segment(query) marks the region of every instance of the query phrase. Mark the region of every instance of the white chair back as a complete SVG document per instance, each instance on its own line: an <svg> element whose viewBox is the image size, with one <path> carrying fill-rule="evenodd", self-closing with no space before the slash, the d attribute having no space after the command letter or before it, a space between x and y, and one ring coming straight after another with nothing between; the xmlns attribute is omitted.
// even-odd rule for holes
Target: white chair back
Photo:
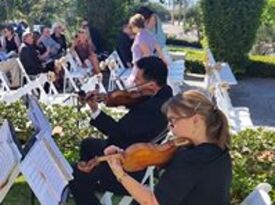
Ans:
<svg viewBox="0 0 275 205"><path fill-rule="evenodd" d="M7 78L5 73L1 71L0 72L0 87L1 91L6 92L10 91L9 82Z"/></svg>
<svg viewBox="0 0 275 205"><path fill-rule="evenodd" d="M102 82L103 78L102 74L99 74L95 75L90 78L89 79L87 83L86 81L86 83L82 85L81 89L87 93L87 92L95 90L98 85L99 87L99 92L102 93L106 93L106 91L104 87Z"/></svg>
<svg viewBox="0 0 275 205"><path fill-rule="evenodd" d="M251 192L241 204L242 205L271 205L272 203L270 196L268 194L271 190L272 188L270 184L266 183L262 183L258 185L257 185L255 189Z"/></svg>

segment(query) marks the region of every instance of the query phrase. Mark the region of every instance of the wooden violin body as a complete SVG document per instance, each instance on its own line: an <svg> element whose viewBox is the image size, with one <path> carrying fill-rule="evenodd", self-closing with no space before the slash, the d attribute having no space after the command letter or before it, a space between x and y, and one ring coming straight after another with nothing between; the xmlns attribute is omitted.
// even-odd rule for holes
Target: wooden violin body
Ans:
<svg viewBox="0 0 275 205"><path fill-rule="evenodd" d="M78 94L81 100L81 101L94 100L98 102L104 102L106 106L110 107L125 106L127 107L133 105L137 104L143 101L149 96L151 95L147 94L144 95L138 91L134 91L116 90L118 91L113 91L109 93L106 94L102 93L94 93L90 95L87 95L84 91L80 91Z"/></svg>
<svg viewBox="0 0 275 205"><path fill-rule="evenodd" d="M171 141L161 145L159 145L148 143L138 143L133 145L126 149L124 153L122 153L123 158L122 163L124 170L131 172L139 171L143 170L149 166L160 166L164 165L171 159L174 154L176 150L176 146Z"/></svg>
<svg viewBox="0 0 275 205"><path fill-rule="evenodd" d="M94 167L101 162L106 161L111 157L116 157L120 159L123 167L125 171L130 172L134 172L143 170L149 166L162 166L169 162L172 157L176 151L177 147L179 146L174 140L159 145L151 143L137 143L132 145L127 148L124 152L111 155L96 157L90 160L85 164L83 164L83 170L88 170L89 173L92 169ZM191 143L184 138L180 144L181 145L188 145Z"/></svg>

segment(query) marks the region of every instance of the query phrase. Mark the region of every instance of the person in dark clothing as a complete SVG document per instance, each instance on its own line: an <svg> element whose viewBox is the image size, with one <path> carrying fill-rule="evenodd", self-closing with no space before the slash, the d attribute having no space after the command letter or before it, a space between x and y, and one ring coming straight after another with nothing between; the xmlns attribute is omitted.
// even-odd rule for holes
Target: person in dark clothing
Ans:
<svg viewBox="0 0 275 205"><path fill-rule="evenodd" d="M122 30L119 34L117 40L117 51L120 57L123 64L126 68L132 68L132 55L131 48L134 40L134 36L133 34L127 23L127 24L124 24Z"/></svg>
<svg viewBox="0 0 275 205"><path fill-rule="evenodd" d="M60 48L58 52L58 55L59 53L61 57L62 56L66 54L67 47L66 38L64 34L63 33L64 29L61 23L55 23L53 26L53 33L51 35L52 39L56 41L60 46Z"/></svg>
<svg viewBox="0 0 275 205"><path fill-rule="evenodd" d="M41 73L45 71L44 70L40 60L38 56L38 54L33 44L33 34L29 32L25 32L22 37L23 43L22 47L20 49L19 57L28 75L36 75Z"/></svg>
<svg viewBox="0 0 275 205"><path fill-rule="evenodd" d="M2 45L6 52L7 53L13 52L18 53L19 48L20 44L20 41L18 37L14 31L13 27L10 25L9 25L4 28L4 36L3 45Z"/></svg>
<svg viewBox="0 0 275 205"><path fill-rule="evenodd" d="M107 140L88 138L83 141L80 148L80 160L83 162L74 167L74 180L70 182L70 187L75 199L76 205L85 205L100 204L93 193L96 190L109 190L118 194L128 194L125 190L117 181L107 164L101 164L96 167L89 167L89 160L99 155L103 155L103 151L105 147L111 144L115 144L123 148L126 148L131 145L138 142L149 142L157 136L167 128L167 119L161 112L161 107L172 95L172 89L166 84L167 78L167 67L158 57L146 57L137 62L137 64L139 69L135 81L136 85L141 85L139 88L140 92L151 91L153 95L147 97L140 103L129 107L129 112L118 121L117 121L98 109L96 101L90 100L88 103L92 111L92 117L91 124L108 136ZM138 180L141 180L144 174L144 171L132 173L133 177Z"/></svg>
<svg viewBox="0 0 275 205"><path fill-rule="evenodd" d="M205 95L198 91L192 90L177 95L164 104L162 109L169 121L170 129L175 137L174 142L177 147L176 151L166 166L164 166L164 172L160 178L153 192L142 185L124 171L121 162L119 158L110 156L108 159L108 163L117 179L139 204L164 205L200 205L204 204L215 205L229 205L230 197L230 188L232 177L232 170L231 159L229 153L230 139L228 122L225 116ZM106 155L111 155L120 151L119 147L112 145L103 150ZM181 146L179 142L183 140L189 142L190 145Z"/></svg>
<svg viewBox="0 0 275 205"><path fill-rule="evenodd" d="M84 29L87 33L87 35L93 46L93 49L98 56L99 59L101 60L105 60L106 57L108 57L106 49L106 46L101 34L96 28L92 27L88 20L89 19L84 18L81 24L81 29Z"/></svg>

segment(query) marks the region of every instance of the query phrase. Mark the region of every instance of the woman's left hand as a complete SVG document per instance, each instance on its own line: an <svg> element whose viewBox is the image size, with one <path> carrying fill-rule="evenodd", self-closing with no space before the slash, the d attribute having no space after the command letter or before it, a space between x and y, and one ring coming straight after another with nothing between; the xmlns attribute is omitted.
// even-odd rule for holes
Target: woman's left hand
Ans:
<svg viewBox="0 0 275 205"><path fill-rule="evenodd" d="M118 147L112 145L108 147L104 150L105 155L109 155L110 156L108 160L107 161L115 176L118 178L124 174L124 171L122 165L123 157L121 154L121 158L119 158L116 156L112 156L112 154L121 153L123 150Z"/></svg>

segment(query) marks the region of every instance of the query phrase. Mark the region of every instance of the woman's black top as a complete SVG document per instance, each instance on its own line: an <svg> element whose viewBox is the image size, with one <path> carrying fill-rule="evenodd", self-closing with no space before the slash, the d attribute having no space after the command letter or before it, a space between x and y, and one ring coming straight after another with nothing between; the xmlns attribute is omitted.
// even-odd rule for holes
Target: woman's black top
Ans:
<svg viewBox="0 0 275 205"><path fill-rule="evenodd" d="M18 53L18 47L15 41L15 37L13 36L9 41L6 37L5 40L6 44L6 48L5 48L7 53L11 52L9 51L13 51L17 53Z"/></svg>
<svg viewBox="0 0 275 205"><path fill-rule="evenodd" d="M57 36L53 33L51 36L53 40L57 42L60 46L60 49L58 50L58 54L65 54L67 49L67 45L65 36L62 34L59 36Z"/></svg>
<svg viewBox="0 0 275 205"><path fill-rule="evenodd" d="M183 147L178 149L172 161L165 167L165 171L155 189L156 198L160 205L203 205L201 204L210 205L229 205L230 196L229 192L232 178L232 171L231 160L228 149L223 150L214 144L205 143L194 147L184 148Z"/></svg>

